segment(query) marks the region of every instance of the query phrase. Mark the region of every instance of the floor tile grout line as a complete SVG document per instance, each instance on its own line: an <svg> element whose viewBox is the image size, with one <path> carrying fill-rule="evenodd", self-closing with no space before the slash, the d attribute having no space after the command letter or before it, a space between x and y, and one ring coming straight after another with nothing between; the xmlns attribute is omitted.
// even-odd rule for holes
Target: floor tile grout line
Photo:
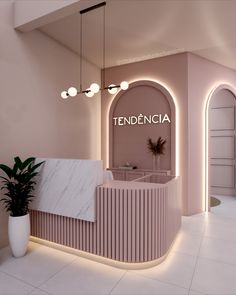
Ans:
<svg viewBox="0 0 236 295"><path fill-rule="evenodd" d="M211 258L202 256L197 257L200 259L204 259L215 262L219 264L227 265L236 267L236 263L233 264L233 263L226 262Z"/></svg>
<svg viewBox="0 0 236 295"><path fill-rule="evenodd" d="M215 237L205 235L204 238L212 239L219 240L227 242L230 242L236 244L236 240L234 241L228 239Z"/></svg>
<svg viewBox="0 0 236 295"><path fill-rule="evenodd" d="M187 228L184 224L181 229L182 233L185 234L191 235L194 236L202 236L203 232L203 230L197 230L193 229L191 225L188 227Z"/></svg>
<svg viewBox="0 0 236 295"><path fill-rule="evenodd" d="M31 283L27 282L24 280L12 274L8 273L8 272L1 269L0 268L0 272L1 272L5 274L22 282L34 288L39 288L40 290L40 285L41 286L45 283L55 275L66 267L70 265L77 259L79 258L77 257L75 257L72 261L65 265L59 270L47 279L42 283L39 283L41 284L36 286ZM41 290L44 291L42 288Z"/></svg>
<svg viewBox="0 0 236 295"><path fill-rule="evenodd" d="M195 254L191 254L184 252L183 252L176 250L172 250L171 253L175 253L185 255L192 257L197 257L197 253L195 256Z"/></svg>
<svg viewBox="0 0 236 295"><path fill-rule="evenodd" d="M196 273L196 270L199 259L199 256L201 249L205 234L206 230L206 218L208 217L205 215L210 213L205 213L204 222L204 231L203 231L201 240L198 251L196 256L196 260L192 276L192 279L191 277L189 288L188 295L190 294L193 281L195 273Z"/></svg>
<svg viewBox="0 0 236 295"><path fill-rule="evenodd" d="M190 292L195 292L200 294L198 295L216 295L214 294L204 293L201 291L194 289L190 289Z"/></svg>
<svg viewBox="0 0 236 295"><path fill-rule="evenodd" d="M16 261L17 260L14 260L19 258L15 258L11 252L10 246L9 245L1 249L0 250L0 254L2 250L6 250L8 248L10 251L11 256L8 258L10 258L8 262L7 261L8 265L10 265ZM39 249L34 249L33 251L31 250L29 251L28 249L26 253L22 258L27 256L28 256L28 258L31 253L35 253L37 251L38 253ZM41 248L43 245L38 244L40 246L37 248ZM35 244L36 244L38 243L32 242ZM31 241L30 243L32 243ZM0 269L1 271L1 267Z"/></svg>
<svg viewBox="0 0 236 295"><path fill-rule="evenodd" d="M26 294L28 295L32 295L32 293L36 290L42 291L43 292L49 295L54 295L50 293L37 287L36 287L28 293Z"/></svg>
<svg viewBox="0 0 236 295"><path fill-rule="evenodd" d="M76 258L74 259L69 263L65 265L57 271L42 283L40 285L36 286L43 291L45 290L40 288L42 287L41 286L47 282L63 270L67 267L68 267L72 264L77 260L78 260L78 257L74 257Z"/></svg>
<svg viewBox="0 0 236 295"><path fill-rule="evenodd" d="M40 288L36 288L39 290L48 294L49 295L53 295L53 294Z"/></svg>
<svg viewBox="0 0 236 295"><path fill-rule="evenodd" d="M197 256L197 258L194 270L192 277L192 278L189 290L189 295L192 290L193 289L191 289L194 276L196 272L196 269L199 259L203 258L206 259L217 262L218 263L222 263L228 265L234 265L235 267L235 264L226 263L221 261L205 257L201 257L200 254L200 252L204 238L209 238L216 239L213 237L208 237L206 233L207 227L207 222L205 219L204 226L204 230L202 234L201 242L199 248ZM234 222L236 219L230 218L225 217L227 216L219 216L221 217L222 217L228 221L230 221ZM208 218L209 223L217 224L217 223L221 224L221 222L219 221L209 220ZM213 216L218 216L218 215L211 212L207 214L214 214ZM196 290L196 292L200 292L198 291ZM223 240L222 238L221 240ZM201 295L201 292L200 293Z"/></svg>
<svg viewBox="0 0 236 295"><path fill-rule="evenodd" d="M188 290L188 288L181 286L177 284L171 283L163 280L151 278L147 276L140 274L138 274L136 270L135 272L132 270L128 270L127 273L132 273L132 272L137 275L147 279L151 279L150 280L166 284L176 287L181 288L187 290Z"/></svg>
<svg viewBox="0 0 236 295"><path fill-rule="evenodd" d="M114 285L109 292L109 293L106 294L108 295L112 294L111 293L116 287L128 272L129 271L125 271L121 277Z"/></svg>
<svg viewBox="0 0 236 295"><path fill-rule="evenodd" d="M29 287L38 288L36 286L32 285L32 284L25 281L24 280L17 277L13 275L6 272L7 271L0 270L0 272L4 273L4 274L17 280L25 284L31 286Z"/></svg>

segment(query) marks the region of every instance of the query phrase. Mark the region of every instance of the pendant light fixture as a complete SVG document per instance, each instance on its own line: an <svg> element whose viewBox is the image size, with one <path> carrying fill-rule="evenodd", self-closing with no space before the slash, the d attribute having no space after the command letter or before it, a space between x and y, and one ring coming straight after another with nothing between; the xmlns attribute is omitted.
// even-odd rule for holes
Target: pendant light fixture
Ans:
<svg viewBox="0 0 236 295"><path fill-rule="evenodd" d="M79 94L84 94L88 97L92 97L101 90L107 90L111 94L115 94L118 90L120 88L123 90L127 90L129 86L128 82L124 81L123 81L118 85L112 84L108 86L105 86L105 8L106 2L103 2L98 4L82 10L80 12L80 90L78 91L76 87L71 87L66 91L62 91L60 96L64 99L77 96ZM82 85L82 70L83 48L83 20L82 18L83 14L87 13L92 10L100 8L101 7L103 7L103 61L103 87L101 87L96 83L91 83L90 87L85 90L83 90Z"/></svg>

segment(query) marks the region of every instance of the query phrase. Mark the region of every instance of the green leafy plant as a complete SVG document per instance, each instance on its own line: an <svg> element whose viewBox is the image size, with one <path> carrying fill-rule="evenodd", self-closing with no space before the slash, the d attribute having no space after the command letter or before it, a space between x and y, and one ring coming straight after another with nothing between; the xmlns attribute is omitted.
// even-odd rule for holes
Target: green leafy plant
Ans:
<svg viewBox="0 0 236 295"><path fill-rule="evenodd" d="M32 192L36 183L34 179L39 172L35 171L44 163L44 161L34 165L36 159L33 157L27 158L24 162L18 157L14 157L14 163L13 168L3 164L0 164L0 168L7 176L0 176L3 184L1 188L4 192L4 197L0 199L0 201L4 203L6 211L10 213L11 216L21 216L26 215L29 211L29 205L33 197Z"/></svg>
<svg viewBox="0 0 236 295"><path fill-rule="evenodd" d="M151 138L148 138L147 143L148 150L154 155L159 155L164 154L165 144L166 144L166 140L162 139L162 137L159 137L156 142L154 140L153 142Z"/></svg>

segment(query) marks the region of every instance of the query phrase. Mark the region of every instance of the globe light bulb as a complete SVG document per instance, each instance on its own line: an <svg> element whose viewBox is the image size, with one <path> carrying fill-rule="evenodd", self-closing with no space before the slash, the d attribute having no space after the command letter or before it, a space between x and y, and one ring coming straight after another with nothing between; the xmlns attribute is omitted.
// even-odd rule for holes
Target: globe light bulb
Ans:
<svg viewBox="0 0 236 295"><path fill-rule="evenodd" d="M85 90L89 92L85 92L85 95L90 98L94 96L94 92L92 92L89 88Z"/></svg>
<svg viewBox="0 0 236 295"><path fill-rule="evenodd" d="M77 89L74 87L70 87L67 92L68 92L68 93L71 97L75 97L77 94Z"/></svg>
<svg viewBox="0 0 236 295"><path fill-rule="evenodd" d="M61 92L61 96L63 99L67 99L69 95L68 95L67 91L63 91Z"/></svg>
<svg viewBox="0 0 236 295"><path fill-rule="evenodd" d="M98 93L100 89L99 85L96 83L92 83L90 86L90 90L94 93Z"/></svg>
<svg viewBox="0 0 236 295"><path fill-rule="evenodd" d="M130 87L129 86L128 82L124 81L122 81L120 85L120 86L122 90L126 90Z"/></svg>
<svg viewBox="0 0 236 295"><path fill-rule="evenodd" d="M112 84L108 86L108 92L111 94L115 94L117 91L118 90L117 87L115 87L114 86L116 85ZM110 87L113 87L115 88L112 88L110 90Z"/></svg>

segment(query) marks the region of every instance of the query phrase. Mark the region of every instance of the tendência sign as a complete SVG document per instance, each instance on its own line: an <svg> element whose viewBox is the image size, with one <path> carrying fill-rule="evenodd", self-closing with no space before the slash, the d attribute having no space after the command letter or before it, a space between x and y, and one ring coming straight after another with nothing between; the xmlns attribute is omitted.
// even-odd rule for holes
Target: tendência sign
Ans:
<svg viewBox="0 0 236 295"><path fill-rule="evenodd" d="M125 116L113 117L113 124L116 126L135 125L155 124L158 124L171 123L171 121L168 115L169 114L164 113L166 114L162 114L146 115L140 114L137 116L134 115L126 117Z"/></svg>

